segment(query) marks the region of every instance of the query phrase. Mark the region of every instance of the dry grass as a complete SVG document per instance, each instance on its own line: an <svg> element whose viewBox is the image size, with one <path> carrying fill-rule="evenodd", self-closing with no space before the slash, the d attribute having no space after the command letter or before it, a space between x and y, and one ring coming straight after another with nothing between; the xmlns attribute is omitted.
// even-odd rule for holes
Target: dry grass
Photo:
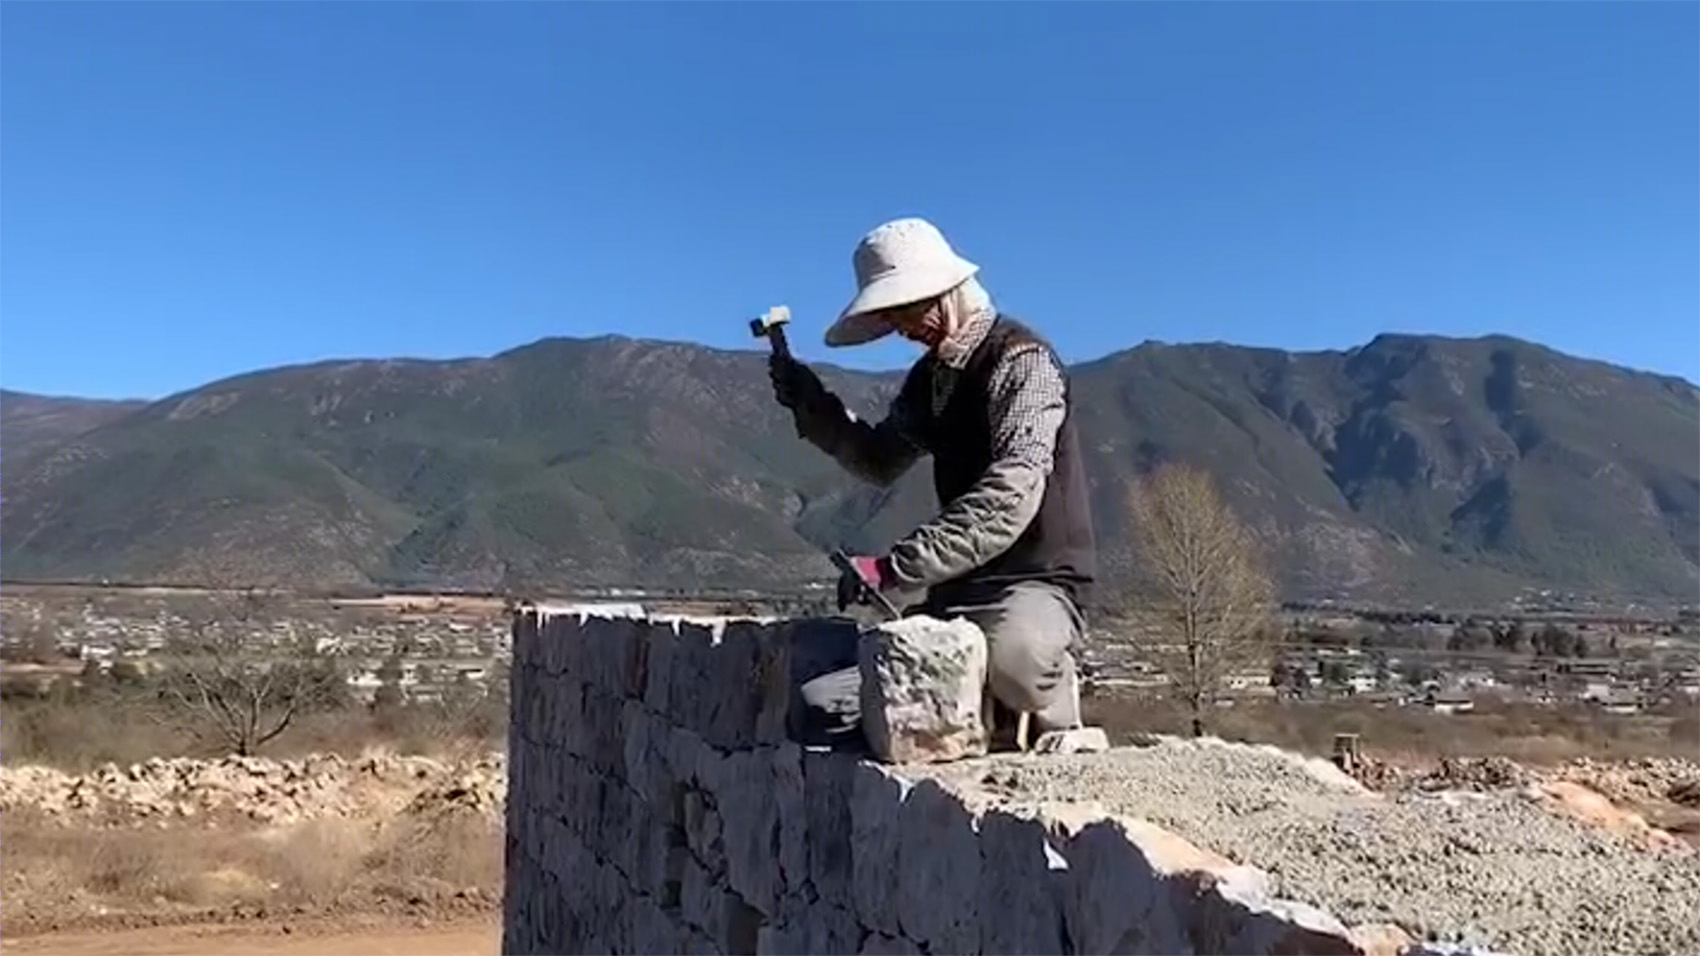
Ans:
<svg viewBox="0 0 1700 956"><path fill-rule="evenodd" d="M155 828L91 828L63 826L39 813L17 809L0 820L7 875L0 901L0 921L13 936L115 918L119 921L163 922L208 915L240 915L242 909L299 914L380 910L389 905L476 908L499 900L503 853L501 826L467 814L425 819L403 815L379 822L326 818L281 828L184 823Z"/></svg>
<svg viewBox="0 0 1700 956"><path fill-rule="evenodd" d="M1448 716L1415 707L1375 706L1349 700L1307 703L1241 702L1236 706L1211 711L1207 732L1229 739L1272 744L1314 754L1329 754L1335 733L1357 733L1368 753L1407 764L1429 762L1445 757L1503 756L1528 764L1553 764L1580 757L1608 760L1648 756L1692 756L1695 748L1682 713L1653 713L1631 716L1610 715L1585 705L1543 707L1502 702L1478 699L1475 712ZM1103 726L1117 740L1139 732L1186 735L1187 715L1178 704L1154 698L1106 697L1087 701L1088 719Z"/></svg>
<svg viewBox="0 0 1700 956"><path fill-rule="evenodd" d="M222 751L199 743L176 729L149 719L134 707L100 703L24 700L0 704L0 750L12 764L34 763L83 774L109 762L124 766L154 757L211 757ZM380 718L367 709L356 707L341 711L303 715L286 732L261 750L261 755L281 759L327 752L353 758L377 746L402 755L468 755L504 747L506 729L493 719L453 721L423 708L409 708L400 713Z"/></svg>

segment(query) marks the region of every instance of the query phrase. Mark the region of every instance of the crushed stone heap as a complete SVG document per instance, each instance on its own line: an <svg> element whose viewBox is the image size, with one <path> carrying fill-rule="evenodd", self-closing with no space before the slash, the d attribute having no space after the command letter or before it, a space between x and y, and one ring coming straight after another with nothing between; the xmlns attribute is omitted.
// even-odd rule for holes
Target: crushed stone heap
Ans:
<svg viewBox="0 0 1700 956"><path fill-rule="evenodd" d="M1383 796L1366 790L1331 765L1267 747L1173 740L1096 754L1000 755L897 765L800 744L791 735L798 682L819 647L841 641L850 621L609 617L542 608L516 615L503 952L728 953L1441 953L1700 952L1700 864L1679 846L1655 849L1565 815L1527 788Z"/></svg>

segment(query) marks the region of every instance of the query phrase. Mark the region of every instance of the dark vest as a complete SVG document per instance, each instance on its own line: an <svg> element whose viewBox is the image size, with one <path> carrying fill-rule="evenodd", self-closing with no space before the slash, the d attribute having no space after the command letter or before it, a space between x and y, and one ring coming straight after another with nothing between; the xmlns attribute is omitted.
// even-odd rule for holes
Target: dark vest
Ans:
<svg viewBox="0 0 1700 956"><path fill-rule="evenodd" d="M1073 417L1071 388L1066 398L1069 408L1058 435L1053 470L1046 483L1042 503L1031 524L1011 547L978 569L933 589L934 597L979 586L1037 580L1058 584L1082 602L1096 574L1095 547L1086 481ZM1000 315L982 342L970 356L946 404L936 417L931 417L931 375L935 360L930 357L918 364L905 384L906 398L926 422L922 437L933 458L934 486L941 508L968 490L989 469L992 459L989 389L991 374L1009 347L1034 342L1066 373L1066 369L1050 344L1017 320Z"/></svg>

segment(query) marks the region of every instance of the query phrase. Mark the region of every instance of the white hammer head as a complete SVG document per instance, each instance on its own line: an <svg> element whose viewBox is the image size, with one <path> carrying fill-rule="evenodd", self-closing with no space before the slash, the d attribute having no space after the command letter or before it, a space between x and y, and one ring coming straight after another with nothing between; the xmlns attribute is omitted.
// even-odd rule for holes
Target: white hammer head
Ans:
<svg viewBox="0 0 1700 956"><path fill-rule="evenodd" d="M750 320L750 325L753 336L760 337L768 335L790 321L790 315L789 308L783 304L771 308L760 317Z"/></svg>

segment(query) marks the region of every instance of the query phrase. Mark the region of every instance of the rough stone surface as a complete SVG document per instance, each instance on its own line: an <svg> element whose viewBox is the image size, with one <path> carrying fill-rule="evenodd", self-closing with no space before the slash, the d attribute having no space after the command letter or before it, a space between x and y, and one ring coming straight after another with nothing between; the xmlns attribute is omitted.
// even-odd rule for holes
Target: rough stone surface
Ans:
<svg viewBox="0 0 1700 956"><path fill-rule="evenodd" d="M896 877L901 843L900 823L903 805L913 784L882 766L863 764L855 768L851 793L852 895L855 909L864 926L895 936L902 934L898 913Z"/></svg>
<svg viewBox="0 0 1700 956"><path fill-rule="evenodd" d="M1012 806L989 809L981 818L979 840L981 860L977 904L981 953L1064 953L1062 894L1067 862L1052 845L1047 827L1035 808Z"/></svg>
<svg viewBox="0 0 1700 956"><path fill-rule="evenodd" d="M875 626L861 637L859 660L862 724L875 758L898 764L950 760L986 753L988 738L981 712L987 665L987 646L979 628L965 619L942 621L925 617L912 617Z"/></svg>
<svg viewBox="0 0 1700 956"><path fill-rule="evenodd" d="M958 795L930 780L923 780L914 787L903 804L898 828L900 840L896 877L899 922L905 936L922 944L931 952L968 953L979 951L978 904L982 864L979 842L979 814Z"/></svg>
<svg viewBox="0 0 1700 956"><path fill-rule="evenodd" d="M1074 754L1084 734L1040 752L897 765L809 748L784 738L795 700L772 676L814 668L800 642L822 634L845 635L845 623L652 619L575 614L518 616L508 761L503 952L804 953L1345 953L1375 956L1700 952L1700 864L1672 842L1607 817L1607 801L1576 783L1534 785L1501 767L1453 770L1477 790L1374 794L1327 763L1264 747L1167 740L1136 749ZM221 763L209 770L165 762L121 770L109 767L74 784L39 773L0 768L0 806L49 805L69 814L211 812L276 792L306 814L347 799L344 777L366 798L372 773L346 764L282 770L267 762ZM397 762L404 775L424 769L405 805L497 807L480 783ZM1606 779L1625 793L1667 793L1685 779L1661 766Z"/></svg>

